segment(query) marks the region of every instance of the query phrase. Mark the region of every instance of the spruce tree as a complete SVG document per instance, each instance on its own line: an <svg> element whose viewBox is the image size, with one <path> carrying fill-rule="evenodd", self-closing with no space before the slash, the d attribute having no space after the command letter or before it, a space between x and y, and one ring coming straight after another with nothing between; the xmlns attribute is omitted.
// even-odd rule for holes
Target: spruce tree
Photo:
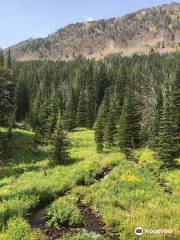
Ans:
<svg viewBox="0 0 180 240"><path fill-rule="evenodd" d="M76 112L77 104L76 95L73 87L71 91L71 92L67 105L65 112L63 116L63 121L65 129L70 131L74 129L76 126Z"/></svg>
<svg viewBox="0 0 180 240"><path fill-rule="evenodd" d="M7 70L8 69L11 69L12 68L12 64L11 51L9 47L7 54L6 65Z"/></svg>
<svg viewBox="0 0 180 240"><path fill-rule="evenodd" d="M60 114L59 114L55 131L54 130L53 141L53 158L56 162L60 163L66 160L67 158L67 153L68 141L67 136L63 128L62 119Z"/></svg>
<svg viewBox="0 0 180 240"><path fill-rule="evenodd" d="M87 106L85 96L82 90L80 93L78 106L77 111L76 119L76 123L78 127L86 127L87 125Z"/></svg>
<svg viewBox="0 0 180 240"><path fill-rule="evenodd" d="M86 90L87 92L87 126L90 128L92 128L94 124L96 117L96 98L95 89L94 74L93 65L91 62L89 67L88 65L88 69L86 74L87 82Z"/></svg>
<svg viewBox="0 0 180 240"><path fill-rule="evenodd" d="M160 119L160 114L155 106L155 109L153 109L151 120L151 123L150 128L148 133L149 135L148 141L149 145L152 149L156 149L156 148L158 145L158 136L160 120L159 117Z"/></svg>
<svg viewBox="0 0 180 240"><path fill-rule="evenodd" d="M16 93L17 93L16 100L17 107L16 112L16 118L18 122L23 121L24 121L27 113L28 113L29 109L29 92L27 86L23 80L22 80L18 82Z"/></svg>
<svg viewBox="0 0 180 240"><path fill-rule="evenodd" d="M161 159L166 167L171 167L175 165L176 163L175 159L180 156L180 77L179 62L177 62L177 69L175 79L172 85L173 86L166 85L166 93L164 99L162 112L161 117L159 136L158 154L160 161Z"/></svg>
<svg viewBox="0 0 180 240"><path fill-rule="evenodd" d="M118 138L120 149L125 152L126 152L139 146L140 142L140 135L139 137L140 131L140 114L138 110L138 107L137 102L131 89L128 87L126 91L126 95L124 99L123 107L122 112L120 118L118 130Z"/></svg>
<svg viewBox="0 0 180 240"><path fill-rule="evenodd" d="M171 166L175 165L175 158L177 150L176 140L176 136L175 131L176 133L176 128L174 120L173 108L172 103L172 97L168 95L170 93L166 93L166 96L164 100L160 123L159 134L158 154L159 159L164 163L164 166L169 167L173 167Z"/></svg>
<svg viewBox="0 0 180 240"><path fill-rule="evenodd" d="M116 133L117 135L116 121L114 108L111 108L110 112L108 114L107 118L107 122L105 123L104 136L105 146L106 144L107 148L113 148L111 147L115 146L116 142Z"/></svg>
<svg viewBox="0 0 180 240"><path fill-rule="evenodd" d="M57 122L58 113L60 109L58 109L58 106L55 93L52 93L52 95L48 103L47 110L47 112L48 116L47 114L46 127L46 138L49 139L50 139L52 135L54 132Z"/></svg>
<svg viewBox="0 0 180 240"><path fill-rule="evenodd" d="M0 48L0 67L4 67L4 56L2 48Z"/></svg>
<svg viewBox="0 0 180 240"><path fill-rule="evenodd" d="M152 109L151 119L150 124L150 126L147 132L148 138L148 143L151 148L155 150L156 150L158 146L159 136L158 137L159 132L160 122L160 118L162 107L163 102L162 98L162 94L159 90L158 95L156 101Z"/></svg>
<svg viewBox="0 0 180 240"><path fill-rule="evenodd" d="M107 90L106 92L101 105L98 112L97 119L95 125L95 140L98 153L99 152L101 152L103 150L104 146L104 134L105 126L107 122L109 110L109 93Z"/></svg>
<svg viewBox="0 0 180 240"><path fill-rule="evenodd" d="M101 152L103 151L104 143L104 126L102 117L99 117L96 122L95 127L95 139L97 152Z"/></svg>
<svg viewBox="0 0 180 240"><path fill-rule="evenodd" d="M2 140L1 147L1 154L4 159L10 160L13 156L13 138L12 123L12 119L9 119L8 122L8 130L6 134Z"/></svg>
<svg viewBox="0 0 180 240"><path fill-rule="evenodd" d="M108 86L108 80L107 75L105 69L105 65L102 63L101 62L100 68L97 74L96 75L95 90L96 88L96 100L97 110L101 104L102 101L105 93L105 91Z"/></svg>
<svg viewBox="0 0 180 240"><path fill-rule="evenodd" d="M172 90L173 94L172 98L173 97L174 114L174 124L176 124L176 143L178 147L178 151L177 156L180 155L180 55L177 61L176 68L176 74L174 84Z"/></svg>
<svg viewBox="0 0 180 240"><path fill-rule="evenodd" d="M10 118L13 116L10 116L9 122L8 126L9 125L8 129L7 140L7 144L6 153L8 158L12 158L13 154L13 133L12 129L14 128L12 128L13 120Z"/></svg>
<svg viewBox="0 0 180 240"><path fill-rule="evenodd" d="M0 123L1 127L3 125L5 121L6 111L7 98L5 92L6 94L5 87L6 77L6 73L4 69L0 67Z"/></svg>
<svg viewBox="0 0 180 240"><path fill-rule="evenodd" d="M13 157L12 156L13 144L12 133L12 129L15 119L15 112L16 108L15 99L15 87L16 87L14 71L13 71L11 63L7 64L4 67L4 58L2 48L0 51L0 125L8 128L8 132L1 146L1 152L3 152L4 157L9 158ZM9 50L7 58L7 63L8 63L8 59L11 59L10 52Z"/></svg>

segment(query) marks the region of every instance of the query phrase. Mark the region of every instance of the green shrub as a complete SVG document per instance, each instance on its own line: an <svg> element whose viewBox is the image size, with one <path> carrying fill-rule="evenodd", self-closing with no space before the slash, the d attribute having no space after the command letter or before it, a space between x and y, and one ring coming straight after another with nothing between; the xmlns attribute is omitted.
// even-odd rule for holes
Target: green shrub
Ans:
<svg viewBox="0 0 180 240"><path fill-rule="evenodd" d="M65 197L61 198L57 199L59 200L54 201L50 208L47 209L45 213L45 219L48 227L49 226L53 227L64 226L74 226L72 227L78 226L81 224L82 220L81 216L80 211L76 204L77 200L73 197Z"/></svg>
<svg viewBox="0 0 180 240"><path fill-rule="evenodd" d="M156 160L154 151L150 150L152 149L144 148L146 149L137 150L135 153L135 155L139 158L139 162L141 166L150 170L151 171L155 172L155 173L159 172L161 166L161 162Z"/></svg>
<svg viewBox="0 0 180 240"><path fill-rule="evenodd" d="M44 240L44 238L39 232L35 231L32 230L26 220L22 219L24 218L17 217L12 219L8 222L7 230L1 234L0 235L0 239L3 240Z"/></svg>

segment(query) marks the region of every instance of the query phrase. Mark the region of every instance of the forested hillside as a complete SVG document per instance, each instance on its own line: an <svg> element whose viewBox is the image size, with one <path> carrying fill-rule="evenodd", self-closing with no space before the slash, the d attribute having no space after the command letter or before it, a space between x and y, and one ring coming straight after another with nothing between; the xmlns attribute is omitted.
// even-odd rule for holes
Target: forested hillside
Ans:
<svg viewBox="0 0 180 240"><path fill-rule="evenodd" d="M180 7L180 3L172 3L170 4L162 5L158 7L143 9L137 12L129 14L125 16L106 20L101 20L89 22L85 22L69 25L48 36L47 38L29 39L12 47L12 53L13 57L20 61L37 60L44 60L48 59L53 60L61 60L59 59L69 60L78 56L81 55L91 58L99 59L103 58L109 54L116 53L121 53L126 56L126 55L130 56L136 53L149 53L150 49L153 48L159 53L174 52L180 45L180 22L179 17Z"/></svg>

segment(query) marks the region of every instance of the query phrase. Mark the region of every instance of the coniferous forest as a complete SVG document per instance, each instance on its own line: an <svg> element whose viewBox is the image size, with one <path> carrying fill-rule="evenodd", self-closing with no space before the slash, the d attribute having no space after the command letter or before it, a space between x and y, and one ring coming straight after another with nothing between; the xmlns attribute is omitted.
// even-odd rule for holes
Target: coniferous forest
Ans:
<svg viewBox="0 0 180 240"><path fill-rule="evenodd" d="M102 60L89 60L82 56L70 61L39 61L17 62L12 60L10 48L6 55L0 50L0 204L0 239L6 240L65 239L73 240L78 239L137 239L133 229L139 226L148 229L166 229L171 232L155 235L142 234L142 239L179 239L178 221L179 211L179 187L180 131L180 57L179 52L159 55L152 49L149 55L134 55L130 57L124 57L120 55L110 55ZM86 222L88 218L96 224L88 228ZM82 228L88 231L69 231L69 227L76 229Z"/></svg>
<svg viewBox="0 0 180 240"><path fill-rule="evenodd" d="M62 127L67 131L71 131L76 128L80 127L84 127L95 130L95 138L98 152L102 152L105 148L110 149L115 147L127 154L140 147L148 146L157 152L158 157L166 167L172 167L176 164L175 160L178 156L179 151L180 113L180 65L179 54L159 55L152 50L148 56L141 56L135 55L132 57L110 56L101 61L88 60L80 56L76 59L68 62L64 61L55 62L47 61L36 61L12 64L11 60L10 51L6 59L1 51L0 63L1 65L1 127L7 127L10 129L17 124L21 124L25 128L33 130L36 134L38 143L47 143L52 140L52 136L56 128L59 114L60 115Z"/></svg>

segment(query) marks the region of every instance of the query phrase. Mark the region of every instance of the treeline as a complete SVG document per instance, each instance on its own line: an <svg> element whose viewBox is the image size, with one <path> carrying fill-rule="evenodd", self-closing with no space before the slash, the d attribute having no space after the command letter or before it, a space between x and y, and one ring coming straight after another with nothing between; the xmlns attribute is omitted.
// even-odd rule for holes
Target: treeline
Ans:
<svg viewBox="0 0 180 240"><path fill-rule="evenodd" d="M86 127L95 129L95 137L98 151L109 148L118 147L123 151L127 153L133 149L145 145L155 149L158 154L159 159L163 160L166 166L171 166L175 164L175 159L178 155L180 151L179 147L180 121L180 66L179 53L159 55L152 50L148 56L141 56L135 55L132 57L110 56L101 61L90 60L80 57L68 62L64 61L50 62L52 61L34 61L14 64L14 71L17 79L16 88L16 105L15 118L16 122L23 122L35 131L39 142L46 142L53 138L52 135L56 131L57 123L61 121L61 125L65 130L70 131L77 127ZM6 124L2 120L1 125Z"/></svg>

